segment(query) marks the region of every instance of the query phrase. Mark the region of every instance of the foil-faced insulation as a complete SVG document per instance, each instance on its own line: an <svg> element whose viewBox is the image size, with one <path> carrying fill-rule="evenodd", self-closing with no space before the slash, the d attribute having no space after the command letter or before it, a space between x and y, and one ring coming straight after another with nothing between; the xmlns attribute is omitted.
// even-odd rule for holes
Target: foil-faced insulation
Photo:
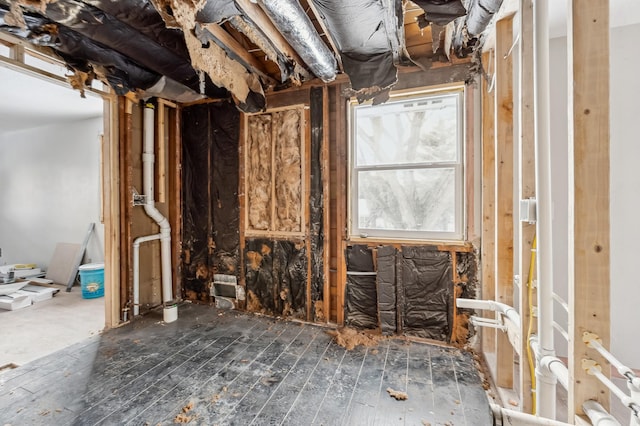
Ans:
<svg viewBox="0 0 640 426"><path fill-rule="evenodd" d="M347 2L336 0L312 0L319 12L319 18L323 20L330 31L340 53L345 73L349 76L353 90L361 101L375 97L378 93L390 88L397 82L396 64L405 63L407 59L404 53L404 36L402 2L398 0L387 2L375 0L355 0Z"/></svg>
<svg viewBox="0 0 640 426"><path fill-rule="evenodd" d="M324 82L330 82L335 79L337 71L337 62L332 53L322 40L305 12L297 0L261 0L258 2L279 31L281 32L312 72Z"/></svg>

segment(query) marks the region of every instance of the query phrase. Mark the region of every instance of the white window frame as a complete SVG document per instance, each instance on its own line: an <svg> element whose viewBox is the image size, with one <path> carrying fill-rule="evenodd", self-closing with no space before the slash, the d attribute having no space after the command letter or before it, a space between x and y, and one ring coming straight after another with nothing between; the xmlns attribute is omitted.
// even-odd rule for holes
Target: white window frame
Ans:
<svg viewBox="0 0 640 426"><path fill-rule="evenodd" d="M356 161L356 113L357 109L371 106L367 104L360 105L354 100L349 100L349 163L349 187L350 191L348 207L349 215L349 234L351 239L364 238L379 239L440 241L464 241L466 237L466 196L464 188L465 176L465 125L464 86L457 86L440 89L424 90L392 94L388 102L403 102L456 95L458 104L457 118L458 138L458 158L453 162L441 162L367 166L357 166ZM358 180L359 172L369 171L428 169L439 169L438 168L455 169L455 228L453 232L418 231L412 230L387 230L363 228L358 227Z"/></svg>

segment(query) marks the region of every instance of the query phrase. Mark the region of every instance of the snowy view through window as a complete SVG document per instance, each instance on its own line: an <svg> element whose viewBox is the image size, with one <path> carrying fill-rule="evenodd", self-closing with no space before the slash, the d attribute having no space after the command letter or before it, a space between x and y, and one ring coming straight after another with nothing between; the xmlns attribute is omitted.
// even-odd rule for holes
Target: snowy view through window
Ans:
<svg viewBox="0 0 640 426"><path fill-rule="evenodd" d="M352 205L354 233L369 236L407 236L459 238L461 210L461 158L460 93L447 94L397 101L377 106L354 106L353 117L354 131L352 190L357 193L357 204Z"/></svg>

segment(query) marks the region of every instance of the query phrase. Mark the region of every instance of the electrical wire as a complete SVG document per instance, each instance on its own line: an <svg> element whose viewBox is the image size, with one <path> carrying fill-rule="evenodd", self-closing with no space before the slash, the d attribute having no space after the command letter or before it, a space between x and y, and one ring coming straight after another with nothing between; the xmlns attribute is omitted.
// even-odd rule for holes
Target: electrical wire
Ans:
<svg viewBox="0 0 640 426"><path fill-rule="evenodd" d="M529 270L527 282L528 295L529 321L527 335L527 341L528 343L533 331L533 309L533 277L535 268L537 245L537 236L534 235L531 251ZM534 357L532 353L532 349L530 344L527 344L527 353L531 379L532 395L532 414L536 414L536 387L535 366Z"/></svg>

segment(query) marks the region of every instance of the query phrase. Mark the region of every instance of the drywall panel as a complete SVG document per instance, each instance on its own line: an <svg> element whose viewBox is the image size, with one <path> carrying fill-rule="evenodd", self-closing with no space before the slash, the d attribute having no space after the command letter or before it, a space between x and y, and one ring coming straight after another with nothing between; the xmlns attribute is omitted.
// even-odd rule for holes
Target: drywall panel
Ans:
<svg viewBox="0 0 640 426"><path fill-rule="evenodd" d="M85 261L102 262L104 258L104 245L103 226L100 222L100 136L103 126L102 118L89 119L0 134L0 208L0 247L2 251L0 263L36 263L40 268L47 269L57 242L82 243L91 222L96 223L96 230L89 244Z"/></svg>

